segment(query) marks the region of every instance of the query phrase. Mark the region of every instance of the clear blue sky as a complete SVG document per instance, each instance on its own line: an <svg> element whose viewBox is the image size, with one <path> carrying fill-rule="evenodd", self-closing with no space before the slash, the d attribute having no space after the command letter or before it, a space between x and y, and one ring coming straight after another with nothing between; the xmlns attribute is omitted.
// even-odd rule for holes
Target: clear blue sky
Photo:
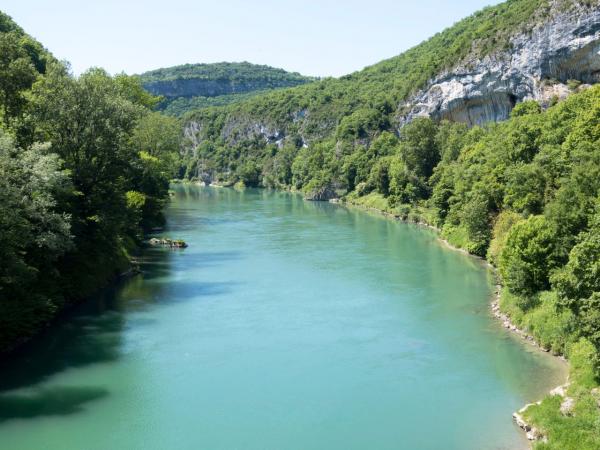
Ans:
<svg viewBox="0 0 600 450"><path fill-rule="evenodd" d="M76 74L91 66L100 66L111 72L139 73L150 69L186 63L230 61L246 61L275 66L309 75L326 76L339 76L396 55L487 5L498 4L499 0L302 0L286 1L264 0L132 0L44 0L3 0L0 7L59 58L70 61Z"/></svg>

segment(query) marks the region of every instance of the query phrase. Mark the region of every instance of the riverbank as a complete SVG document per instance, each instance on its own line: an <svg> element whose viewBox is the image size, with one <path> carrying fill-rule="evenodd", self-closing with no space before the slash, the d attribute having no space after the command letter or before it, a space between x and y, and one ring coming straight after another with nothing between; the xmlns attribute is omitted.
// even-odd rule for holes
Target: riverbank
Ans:
<svg viewBox="0 0 600 450"><path fill-rule="evenodd" d="M149 249L141 260L144 274L108 291L107 297L83 306L82 314L48 331L37 350L24 355L3 371L3 381L16 380L0 394L13 402L0 426L0 439L6 447L26 449L107 448L143 448L149 440L163 447L210 448L319 448L325 441L330 449L364 448L395 449L400 439L407 448L442 448L450 450L493 448L526 449L526 441L506 413L555 384L554 360L527 350L488 318L480 300L489 293L489 278L478 263L438 246L431 231L396 225L370 214L351 212L326 203L304 202L300 196L264 189L235 190L173 186L175 194L167 209L168 225L164 233L183 238L190 246L184 251ZM66 395L86 389L84 399L74 394L77 410L68 414L15 418L34 395L48 409L60 407ZM521 378L520 373L538 373L547 368L546 376Z"/></svg>
<svg viewBox="0 0 600 450"><path fill-rule="evenodd" d="M428 228L434 231L437 235L437 239L445 246L450 249L467 255L484 263L493 273L497 281L494 292L490 302L491 315L498 320L504 328L518 337L524 342L535 347L541 352L550 353L556 358L570 366L564 355L553 352L539 341L523 327L518 326L508 313L501 308L502 287L497 269L485 259L471 254L465 250L452 244L441 236L441 230L427 221L427 215L420 211L409 210L400 214L381 204L382 208L373 205L377 200L369 202L366 204L346 199L337 199L329 202L344 206L378 214L390 219ZM549 439L532 420L528 417L527 413L530 408L542 405L543 400L539 400L526 405L512 414L514 421L524 432L529 441L547 443ZM566 381L548 392L547 398L557 396L565 399L561 403L560 411L567 412L571 410L574 400L566 394L570 384L568 375Z"/></svg>
<svg viewBox="0 0 600 450"><path fill-rule="evenodd" d="M109 270L105 270L102 274L110 273L104 276L98 276L93 279L94 283L87 286L85 293L80 296L64 299L62 303L47 320L40 322L25 335L21 336L17 339L12 340L10 344L0 349L0 362L7 361L24 351L27 351L27 347L42 337L47 330L62 322L64 318L69 316L73 309L77 308L79 305L103 290L111 286L116 285L140 273L140 268L137 251L134 257L128 253L113 266Z"/></svg>

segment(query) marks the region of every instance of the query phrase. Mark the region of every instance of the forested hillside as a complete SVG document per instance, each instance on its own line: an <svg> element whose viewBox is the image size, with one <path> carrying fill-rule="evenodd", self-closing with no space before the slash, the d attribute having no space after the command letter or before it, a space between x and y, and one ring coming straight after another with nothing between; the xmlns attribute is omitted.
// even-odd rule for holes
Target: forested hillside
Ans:
<svg viewBox="0 0 600 450"><path fill-rule="evenodd" d="M273 146L286 148L286 159L294 158L304 145L317 147L322 144L341 161L361 146L367 146L383 132L388 131L396 134L407 119L416 116L410 99L437 77L447 77L447 83L436 86L438 98L450 97L452 87L458 88L453 107L478 111L503 105L498 118L505 119L517 99L547 96L545 104L551 104L572 87L597 77L598 70L593 42L580 51L575 46L577 42L593 38L598 32L593 18L599 15L598 1L558 0L512 0L476 13L419 45L400 55L339 79L326 79L295 88L281 90L225 107L203 109L186 116L187 151L185 164L188 177L235 181L243 171L259 172L262 185L291 185L291 180L283 178L268 167ZM511 61L513 49L520 61L528 61L547 50L531 73L523 73L523 78L530 80L540 77L534 87L513 83L510 73L500 71L494 80L488 79L491 66L505 60ZM562 44L560 34L552 35L562 22L570 24L570 40ZM527 36L537 29L541 43L548 48L527 47ZM330 178L331 183L347 188L342 179L333 174ZM470 88L474 90L472 98L460 98L460 92ZM484 92L492 81L497 85L494 91ZM462 86L461 76L471 80L471 85ZM482 72L468 72L479 65ZM558 66L573 69L557 71ZM457 65L461 69L456 73L452 71ZM455 109L448 116L459 115ZM580 61L591 61L589 67ZM572 56L568 53L573 43ZM555 49L553 43L561 43Z"/></svg>
<svg viewBox="0 0 600 450"><path fill-rule="evenodd" d="M84 297L129 268L129 257L141 240L143 231L162 224L162 209L168 195L168 181L176 171L180 129L179 121L151 112L158 100L143 89L138 79L124 75L111 76L100 69L92 69L77 77L4 14L0 12L0 352L8 351L34 334L68 304Z"/></svg>
<svg viewBox="0 0 600 450"><path fill-rule="evenodd" d="M140 77L143 85L152 94L164 97L158 105L158 109L169 115L180 116L189 111L200 109L210 106L221 106L239 102L275 89L300 85L314 80L313 78L271 67L244 62L240 63L232 63L224 62L209 64L191 64L159 69L143 73Z"/></svg>
<svg viewBox="0 0 600 450"><path fill-rule="evenodd" d="M310 199L340 198L348 203L375 208L405 219L430 223L452 244L487 259L497 268L504 286L500 308L536 339L545 348L572 360L571 384L566 395L574 400L569 409L561 408L561 397L551 397L525 413L549 440L538 448L600 449L600 437L597 381L600 374L600 100L600 86L590 86L597 82L599 1L548 1L512 0L481 11L401 55L351 75L276 92L226 107L207 109L186 115L185 170L188 178L209 182L301 190ZM442 114L409 115L415 108L409 100L434 79L446 77L449 85L458 79L456 65L468 74L469 68L508 64L529 54L527 38L537 32L548 42L582 42L571 56L558 47L548 47L548 60L541 60L532 100L521 102L518 91L510 92L511 85L502 85L488 98L458 98L459 107L485 108L481 102L503 102L509 121L479 125L445 120ZM510 74L499 72L499 77L509 79ZM568 38L558 32L569 29ZM442 89L433 93L443 99Z"/></svg>
<svg viewBox="0 0 600 450"><path fill-rule="evenodd" d="M511 0L478 12L401 55L339 79L312 80L269 67L244 64L188 65L154 71L140 77L113 76L94 68L77 77L4 14L0 14L0 353L30 337L67 305L87 295L129 267L130 258L146 231L161 224L171 176L219 184L300 190L310 199L339 199L350 204L377 209L406 220L426 222L438 228L443 239L493 263L503 286L500 308L550 352L566 355L571 362L571 383L566 392L568 401L553 395L524 413L548 442L538 442L539 449L600 449L600 170L600 52L599 0ZM185 116L182 122L153 111L161 100L144 90L165 96L159 107L174 116L189 108L202 108ZM490 117L499 123L482 123Z"/></svg>

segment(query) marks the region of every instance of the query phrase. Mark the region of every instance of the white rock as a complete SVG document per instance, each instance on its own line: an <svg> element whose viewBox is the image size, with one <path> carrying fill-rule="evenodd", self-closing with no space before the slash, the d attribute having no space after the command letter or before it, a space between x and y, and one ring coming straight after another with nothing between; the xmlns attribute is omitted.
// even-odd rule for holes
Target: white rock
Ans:
<svg viewBox="0 0 600 450"><path fill-rule="evenodd" d="M573 398L571 397L566 397L563 401L560 406L560 410L561 414L566 415L571 415L574 405L575 407L575 402Z"/></svg>
<svg viewBox="0 0 600 450"><path fill-rule="evenodd" d="M533 99L548 104L553 97L563 98L571 92L564 83L571 78L587 83L597 82L600 69L600 29L596 26L600 21L600 8L587 9L579 7L562 13L558 4L553 4L552 19L534 27L530 32L517 35L511 41L512 49L479 59L465 60L457 66L431 80L427 87L399 106L409 111L399 118L399 128L416 117L428 116L465 122L471 125L507 119L516 102ZM544 79L561 80L558 84L544 83Z"/></svg>

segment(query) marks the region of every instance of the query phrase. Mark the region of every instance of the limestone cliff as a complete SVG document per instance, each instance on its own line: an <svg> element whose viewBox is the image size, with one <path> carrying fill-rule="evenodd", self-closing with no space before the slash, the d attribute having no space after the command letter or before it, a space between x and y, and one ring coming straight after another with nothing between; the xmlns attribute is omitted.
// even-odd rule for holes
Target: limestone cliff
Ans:
<svg viewBox="0 0 600 450"><path fill-rule="evenodd" d="M516 103L528 99L537 100L544 104L550 103L553 97L563 98L570 90L566 83L570 80L591 84L600 81L600 8L588 9L580 6L564 12L555 11L548 21L535 25L529 33L518 35L512 38L510 50L491 55L479 60L469 58L435 78L422 90L398 107L398 127L417 117L422 116L465 122L471 125L494 121L505 120ZM552 8L560 8L555 3Z"/></svg>
<svg viewBox="0 0 600 450"><path fill-rule="evenodd" d="M263 93L271 90L295 86L307 83L315 79L273 67L253 64L245 62L239 63L225 62L208 64L188 64L172 67L158 69L141 74L140 78L145 89L155 95L164 97L158 108L170 115L181 115L190 110L213 106L231 104L251 97L253 93Z"/></svg>
<svg viewBox="0 0 600 450"><path fill-rule="evenodd" d="M278 95L268 94L214 113L200 113L188 116L184 131L187 138L186 155L195 155L197 146L205 141L216 142L224 146L274 144L280 147L292 140L296 146L308 146L321 141L355 134L353 144L368 146L373 136L384 129L400 133L403 126L419 116L463 122L472 125L507 119L516 103L529 99L536 100L546 106L565 97L575 89L600 81L600 0L541 0L512 28L501 27L509 20L505 13L512 9L520 14L534 0L513 0L478 13L398 56L339 79L326 79L290 90L280 91ZM456 40L466 50L450 62L443 60L445 45L452 46ZM478 31L487 27L494 28L496 34ZM463 36L479 36L479 40L465 41ZM393 99L390 107L380 98Z"/></svg>

